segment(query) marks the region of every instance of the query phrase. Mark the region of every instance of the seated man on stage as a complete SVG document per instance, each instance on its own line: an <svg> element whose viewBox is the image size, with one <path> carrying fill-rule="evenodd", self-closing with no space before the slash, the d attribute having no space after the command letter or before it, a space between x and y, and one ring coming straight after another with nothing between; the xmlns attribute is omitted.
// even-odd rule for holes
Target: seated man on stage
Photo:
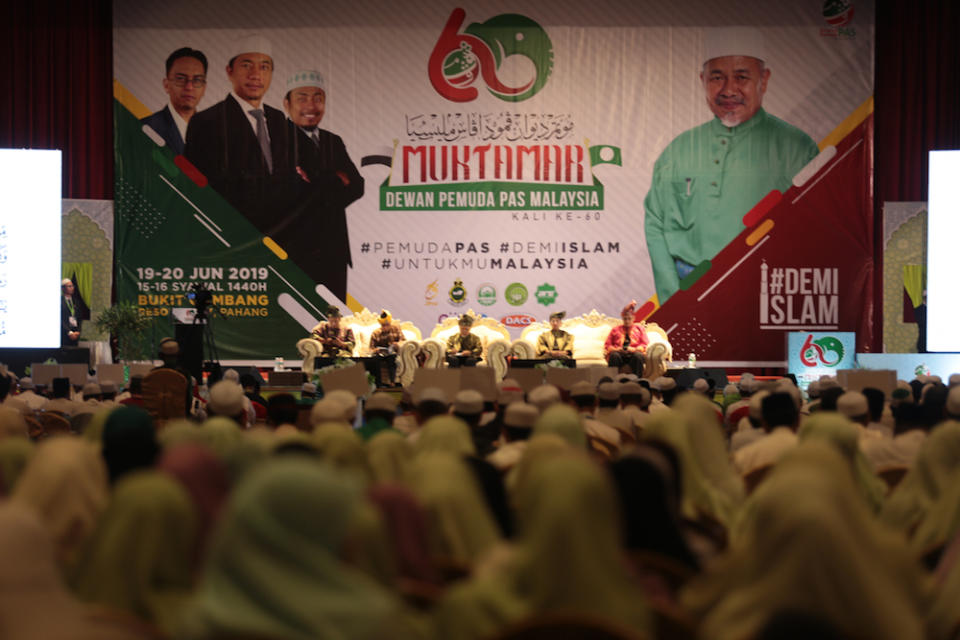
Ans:
<svg viewBox="0 0 960 640"><path fill-rule="evenodd" d="M550 314L549 318L550 330L540 334L537 343L537 356L542 359L568 360L572 359L574 336L560 328L562 322L566 314L565 310Z"/></svg>
<svg viewBox="0 0 960 640"><path fill-rule="evenodd" d="M604 353L610 367L615 367L619 371L626 365L638 376L642 374L644 363L644 356L649 340L643 327L634 323L634 316L637 301L633 300L622 310L621 315L623 324L612 329L604 345Z"/></svg>
<svg viewBox="0 0 960 640"><path fill-rule="evenodd" d="M316 325L312 331L312 336L323 344L321 356L335 358L351 358L356 341L351 328L340 327L341 313L337 307L331 306L327 311L327 320Z"/></svg>
<svg viewBox="0 0 960 640"><path fill-rule="evenodd" d="M470 331L474 321L472 317L465 314L459 320L459 331L448 338L446 346L446 359L449 366L454 368L464 366L473 367L480 361L483 348L480 338Z"/></svg>
<svg viewBox="0 0 960 640"><path fill-rule="evenodd" d="M369 346L372 358L367 363L367 370L372 373L379 386L381 386L381 365L385 365L387 370L386 386L393 386L397 368L396 358L400 343L405 339L399 326L392 323L392 314L383 308L378 319L381 326L371 334Z"/></svg>

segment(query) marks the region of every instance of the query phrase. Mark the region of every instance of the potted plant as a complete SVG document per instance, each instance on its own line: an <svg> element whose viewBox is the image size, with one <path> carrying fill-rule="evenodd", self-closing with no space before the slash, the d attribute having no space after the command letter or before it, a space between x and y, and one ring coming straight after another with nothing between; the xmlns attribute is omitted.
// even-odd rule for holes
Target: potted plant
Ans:
<svg viewBox="0 0 960 640"><path fill-rule="evenodd" d="M109 333L111 337L111 350L115 356L115 361L131 362L148 359L149 351L146 340L147 330L150 326L151 319L140 314L139 308L130 302L123 301L101 311L94 324L98 331Z"/></svg>

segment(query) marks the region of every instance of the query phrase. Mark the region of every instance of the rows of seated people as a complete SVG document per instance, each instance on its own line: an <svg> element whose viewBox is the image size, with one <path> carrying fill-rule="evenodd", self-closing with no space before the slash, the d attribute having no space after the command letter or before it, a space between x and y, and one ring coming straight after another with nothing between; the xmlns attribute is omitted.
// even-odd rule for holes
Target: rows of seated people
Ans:
<svg viewBox="0 0 960 640"><path fill-rule="evenodd" d="M788 380L761 382L745 374L738 384L714 389L704 379L684 390L670 377L648 383L630 375L561 390L548 384L525 391L511 378L500 383L495 403L470 388L450 397L437 387L358 398L347 391L278 393L266 398L231 374L205 393L204 417L156 423L137 403L136 387L110 399L88 386L81 398L45 399L27 379L0 383L0 588L0 638L352 639L407 638L467 639L545 637L761 639L775 638L953 639L960 629L960 378L905 381L888 397L878 390L847 392L829 377L813 384L806 396ZM70 427L49 433L29 427L40 411L64 412ZM78 410L91 414L88 420L72 421Z"/></svg>

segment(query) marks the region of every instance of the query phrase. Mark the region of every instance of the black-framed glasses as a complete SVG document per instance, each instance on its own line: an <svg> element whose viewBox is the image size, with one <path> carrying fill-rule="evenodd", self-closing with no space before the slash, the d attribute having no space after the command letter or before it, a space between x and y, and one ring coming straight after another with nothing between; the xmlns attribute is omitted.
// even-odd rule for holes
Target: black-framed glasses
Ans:
<svg viewBox="0 0 960 640"><path fill-rule="evenodd" d="M206 82L205 76L201 75L197 75L191 77L184 74L176 74L172 79L173 84L178 87L183 87L189 83L196 87L201 87L205 86Z"/></svg>

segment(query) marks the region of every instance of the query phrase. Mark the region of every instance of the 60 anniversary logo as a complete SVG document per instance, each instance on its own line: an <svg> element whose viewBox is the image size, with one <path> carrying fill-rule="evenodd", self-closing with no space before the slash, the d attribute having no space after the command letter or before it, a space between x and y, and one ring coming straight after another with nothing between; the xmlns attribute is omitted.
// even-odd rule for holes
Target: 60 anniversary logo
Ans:
<svg viewBox="0 0 960 640"><path fill-rule="evenodd" d="M431 54L429 61L429 77L433 86L440 95L454 102L467 102L478 98L479 90L472 86L480 76L491 94L506 101L518 102L530 98L545 86L553 66L553 51L551 41L541 26L529 18L516 14L501 14L481 23L472 23L460 33L466 14L464 9L456 7L451 14ZM533 66L533 76L518 86L509 86L502 81L498 74L506 59L515 55L524 56Z"/></svg>

